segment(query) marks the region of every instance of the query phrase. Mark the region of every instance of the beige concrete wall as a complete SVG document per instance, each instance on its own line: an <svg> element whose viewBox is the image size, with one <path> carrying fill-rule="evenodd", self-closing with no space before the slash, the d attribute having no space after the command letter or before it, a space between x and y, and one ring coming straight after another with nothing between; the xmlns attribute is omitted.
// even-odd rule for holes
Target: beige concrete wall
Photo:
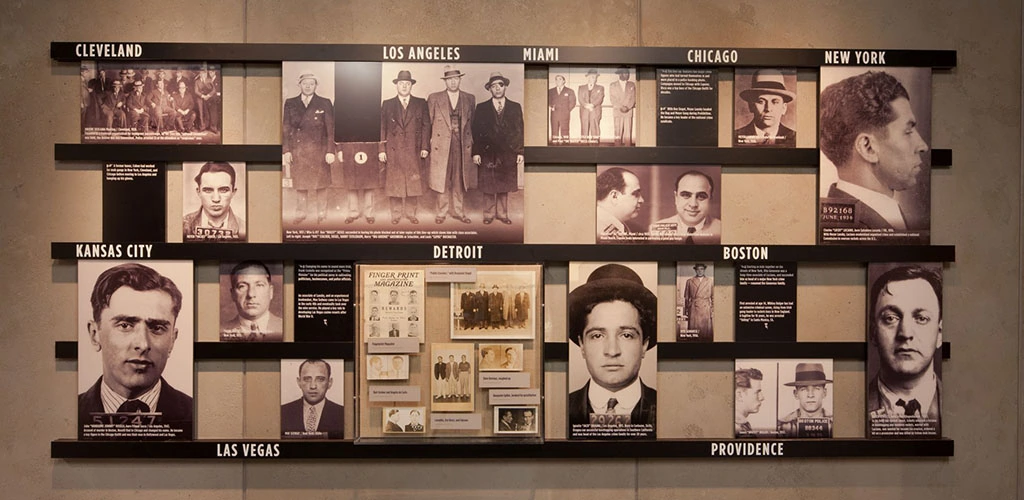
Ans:
<svg viewBox="0 0 1024 500"><path fill-rule="evenodd" d="M0 413L0 496L7 498L192 498L197 499L328 498L451 499L698 498L1009 498L1021 493L1020 390L1005 389L1022 378L1017 332L1021 327L1021 125L1021 6L1019 2L890 1L753 3L728 0L567 2L348 1L290 2L251 0L112 3L94 0L0 3L0 86L6 127L0 128L0 233L6 265L0 267L3 393L8 403ZM100 239L100 173L93 165L53 161L53 142L78 142L77 65L50 61L47 51L51 40L686 46L957 49L959 67L934 75L933 146L954 149L954 168L933 171L933 242L957 245L958 262L946 266L945 337L954 344L953 359L944 366L944 432L956 440L956 456L950 459L510 461L306 462L65 461L49 459L49 440L75 436L75 362L52 360L53 341L77 338L75 265L48 259L49 242ZM722 178L727 243L813 243L815 175L813 168L727 168ZM276 437L279 377L277 362L197 362L198 436L202 438ZM730 435L729 361L665 362L661 366L662 407L663 437L724 437ZM592 243L592 200L594 170L578 167L530 166L527 175L527 241L535 243ZM801 265L798 322L800 340L860 340L864 334L864 271L860 265ZM263 64L225 66L225 142L258 144L278 142L280 132L280 67ZM278 166L256 165L250 177L250 222L251 241L280 242ZM861 362L836 363L837 436L862 436L863 378ZM565 267L546 269L546 339L564 340ZM527 143L544 143L544 71L530 69L526 86ZM545 364L549 437L563 436L565 362ZM196 272L200 304L215 302L216 267L202 262ZM812 131L814 79L802 73L799 127ZM732 81L722 76L721 143L727 143ZM732 304L732 268L720 265L716 301ZM168 221L176 223L180 165L171 165ZM216 309L199 306L198 337L212 340ZM716 340L731 340L732 307L719 307ZM641 80L641 106L654 109L653 84ZM640 121L639 143L652 144L653 123ZM664 271L659 297L673 297ZM352 404L347 404L347 434L351 437ZM352 394L352 369L346 375L346 394Z"/></svg>

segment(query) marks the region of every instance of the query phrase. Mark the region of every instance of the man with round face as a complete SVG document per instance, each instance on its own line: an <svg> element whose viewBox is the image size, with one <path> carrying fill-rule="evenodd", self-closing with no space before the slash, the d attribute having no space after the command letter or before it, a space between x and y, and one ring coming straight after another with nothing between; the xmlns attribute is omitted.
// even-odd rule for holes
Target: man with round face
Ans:
<svg viewBox="0 0 1024 500"><path fill-rule="evenodd" d="M172 96L175 113L175 124L176 130L180 133L190 133L193 129L196 117L196 107L194 98L185 81L178 81L175 85L176 91Z"/></svg>
<svg viewBox="0 0 1024 500"><path fill-rule="evenodd" d="M640 209L644 202L642 191L638 177L630 171L619 167L614 167L606 170L597 177L596 195L597 207L596 227L598 240L605 239L614 239L619 236L635 232L628 223L639 215Z"/></svg>
<svg viewBox="0 0 1024 500"><path fill-rule="evenodd" d="M307 359L300 364L296 382L303 394L300 398L281 406L281 421L282 437L326 437L330 439L340 439L343 433L343 407L327 399L327 393L333 386L331 365L323 359Z"/></svg>
<svg viewBox="0 0 1024 500"><path fill-rule="evenodd" d="M327 218L327 189L331 184L330 165L335 162L334 108L332 101L316 94L318 83L317 77L311 72L303 72L298 79L299 95L286 99L283 112L282 139L282 152L283 178L291 180L291 186L296 192L296 206L292 223L297 225L305 220L309 212L308 196L310 189L315 192L315 207L318 224Z"/></svg>
<svg viewBox="0 0 1024 500"><path fill-rule="evenodd" d="M710 215L710 211L714 194L714 181L708 174L697 170L690 170L677 177L673 192L676 214L670 217L656 221L650 228L651 235L659 238L681 240L685 244L719 244L721 240L721 220Z"/></svg>
<svg viewBox="0 0 1024 500"><path fill-rule="evenodd" d="M519 367L519 356L518 352L515 347L507 347L504 352L504 361L501 365L502 368L507 369L515 369Z"/></svg>
<svg viewBox="0 0 1024 500"><path fill-rule="evenodd" d="M409 413L409 423L405 425L404 430L406 432L424 432L424 427L422 423L422 415L420 410L416 409L412 409Z"/></svg>
<svg viewBox="0 0 1024 500"><path fill-rule="evenodd" d="M392 357L391 364L392 364L391 369L388 375L388 378L393 379L408 379L408 374L405 365L405 360L402 356L396 355Z"/></svg>
<svg viewBox="0 0 1024 500"><path fill-rule="evenodd" d="M494 370L500 368L500 364L497 362L494 347L485 347L481 349L481 357L480 370Z"/></svg>
<svg viewBox="0 0 1024 500"><path fill-rule="evenodd" d="M824 405L824 401L828 394L827 384L833 383L826 376L824 364L815 362L797 363L795 370L794 380L783 385L793 387L793 395L799 404L798 408L778 420L777 427L783 437L832 437L832 415ZM802 432L800 426L801 420L807 423Z"/></svg>
<svg viewBox="0 0 1024 500"><path fill-rule="evenodd" d="M751 121L745 126L735 130L734 135L735 146L788 147L796 147L796 132L782 124L782 119L788 110L788 104L796 97L796 93L787 89L783 72L775 69L760 69L752 73L750 87L740 92L740 98L746 101L749 110L753 115Z"/></svg>
<svg viewBox="0 0 1024 500"><path fill-rule="evenodd" d="M441 78L445 84L445 90L430 94L427 99L430 127L429 175L427 184L437 195L435 224L443 224L449 215L454 219L467 224L472 220L465 215L463 203L466 190L477 188L478 170L472 159L473 145L472 123L476 104L474 95L460 90L461 79L465 74L450 65L445 65Z"/></svg>
<svg viewBox="0 0 1024 500"><path fill-rule="evenodd" d="M507 226L512 223L508 211L508 193L518 191L518 169L522 166L524 159L524 119L521 105L506 96L506 91L511 81L499 72L493 72L484 87L493 95L491 99L481 102L476 108L472 125L473 139L473 163L479 167L478 187L485 197L484 224L490 224L496 219Z"/></svg>
<svg viewBox="0 0 1024 500"><path fill-rule="evenodd" d="M550 131L552 144L565 144L569 142L569 133L570 113L576 106L576 95L573 89L566 86L566 80L564 75L555 75L555 87L550 88L548 94L548 103L550 114Z"/></svg>
<svg viewBox="0 0 1024 500"><path fill-rule="evenodd" d="M735 373L735 437L752 436L755 432L748 420L749 415L759 412L764 398L762 390L763 373L758 369L754 368L738 369Z"/></svg>
<svg viewBox="0 0 1024 500"><path fill-rule="evenodd" d="M149 267L134 262L111 267L98 276L91 295L92 316L86 325L90 343L95 351L99 352L102 363L102 375L91 388L79 395L79 426L100 422L93 418L98 414L127 413L155 414L156 423L167 424L172 429L185 429L184 438L191 438L193 399L170 386L162 377L178 335L176 324L182 301L182 294L173 282Z"/></svg>
<svg viewBox="0 0 1024 500"><path fill-rule="evenodd" d="M383 362L379 356L371 356L368 363L369 367L368 380L377 380L381 379L386 378L383 369Z"/></svg>
<svg viewBox="0 0 1024 500"><path fill-rule="evenodd" d="M430 116L426 100L411 94L416 81L409 70L400 70L393 82L396 87L397 96L382 101L381 108L381 135L378 160L385 165L385 177L384 194L389 197L391 220L392 224L398 224L403 216L412 224L418 224L417 210L419 196L423 195L423 183L421 171L422 160L428 157L430 134Z"/></svg>
<svg viewBox="0 0 1024 500"><path fill-rule="evenodd" d="M269 268L261 261L243 261L233 267L230 274L231 294L238 315L221 325L221 340L244 341L281 341L283 337L283 319L270 310L274 295L274 289Z"/></svg>
<svg viewBox="0 0 1024 500"><path fill-rule="evenodd" d="M397 290L390 290L389 293L389 298L388 305L399 305L399 299L398 301L399 294Z"/></svg>
<svg viewBox="0 0 1024 500"><path fill-rule="evenodd" d="M186 241L195 240L243 240L247 237L245 220L237 216L232 209L231 202L237 192L236 181L236 171L231 164L224 162L206 162L200 169L194 179L196 186L195 190L201 205L199 209L186 215L183 220L183 236Z"/></svg>
<svg viewBox="0 0 1024 500"><path fill-rule="evenodd" d="M536 425L534 411L531 409L527 409L522 412L523 421L517 426L517 430L522 431L536 431Z"/></svg>

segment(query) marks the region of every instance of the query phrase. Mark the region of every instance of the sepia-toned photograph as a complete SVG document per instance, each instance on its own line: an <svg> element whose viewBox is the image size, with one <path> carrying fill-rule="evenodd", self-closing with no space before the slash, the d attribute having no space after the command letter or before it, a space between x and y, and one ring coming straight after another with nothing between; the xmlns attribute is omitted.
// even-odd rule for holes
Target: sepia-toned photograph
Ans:
<svg viewBox="0 0 1024 500"><path fill-rule="evenodd" d="M344 359L281 359L281 439L342 439L344 431Z"/></svg>
<svg viewBox="0 0 1024 500"><path fill-rule="evenodd" d="M420 343L424 342L423 328L424 297L424 273L422 269L384 269L364 270L360 276L363 302L360 309L363 325L364 341L374 338L417 338Z"/></svg>
<svg viewBox="0 0 1024 500"><path fill-rule="evenodd" d="M367 380L409 380L409 355L387 354L369 354L366 356L367 376Z"/></svg>
<svg viewBox="0 0 1024 500"><path fill-rule="evenodd" d="M739 147L796 147L797 99L797 71L792 69L746 68L735 68L734 122L733 145Z"/></svg>
<svg viewBox="0 0 1024 500"><path fill-rule="evenodd" d="M635 115L637 104L637 76L635 66L550 66L548 74L548 110L549 124L548 145L600 146L634 146L636 132Z"/></svg>
<svg viewBox="0 0 1024 500"><path fill-rule="evenodd" d="M131 61L83 61L80 70L82 143L139 144L221 144L222 86L220 66L216 64L198 63L155 63Z"/></svg>
<svg viewBox="0 0 1024 500"><path fill-rule="evenodd" d="M217 241L236 241L243 242L247 240L246 212L247 206L246 164L242 162L184 162L182 168L183 173L182 186L182 201L183 217L182 230L184 242Z"/></svg>
<svg viewBox="0 0 1024 500"><path fill-rule="evenodd" d="M425 407L384 407L382 410L382 428L384 434L409 433L425 433L426 429L426 411Z"/></svg>
<svg viewBox="0 0 1024 500"><path fill-rule="evenodd" d="M777 417L778 400L778 360L746 359L736 359L734 379L734 438L770 438L779 436Z"/></svg>
<svg viewBox="0 0 1024 500"><path fill-rule="evenodd" d="M193 267L192 261L148 261L142 262L78 260L78 437L82 440L193 440L193 362L194 320Z"/></svg>
<svg viewBox="0 0 1024 500"><path fill-rule="evenodd" d="M479 346L479 369L481 372L488 371L523 371L523 344L493 344L481 343Z"/></svg>
<svg viewBox="0 0 1024 500"><path fill-rule="evenodd" d="M833 363L831 359L788 360L779 359L778 364L778 387L777 428L780 437L793 438L831 438L833 434Z"/></svg>
<svg viewBox="0 0 1024 500"><path fill-rule="evenodd" d="M536 339L535 324L538 305L536 279L537 275L535 271L491 271L477 270L475 283L451 283L451 305L452 313L451 340L470 339Z"/></svg>
<svg viewBox="0 0 1024 500"><path fill-rule="evenodd" d="M474 412L475 386L476 369L474 369L475 349L473 344L449 343L432 343L430 351L430 356L432 368L431 389L431 411L440 412Z"/></svg>
<svg viewBox="0 0 1024 500"><path fill-rule="evenodd" d="M220 262L220 340L230 342L279 342L283 340L284 328L283 312L284 304L284 292L283 261L272 261L247 260L239 262Z"/></svg>
<svg viewBox="0 0 1024 500"><path fill-rule="evenodd" d="M524 407L497 406L493 408L493 434L538 434L537 413L537 406Z"/></svg>
<svg viewBox="0 0 1024 500"><path fill-rule="evenodd" d="M681 342L712 342L714 338L713 330L714 316L714 262L676 262L676 341Z"/></svg>

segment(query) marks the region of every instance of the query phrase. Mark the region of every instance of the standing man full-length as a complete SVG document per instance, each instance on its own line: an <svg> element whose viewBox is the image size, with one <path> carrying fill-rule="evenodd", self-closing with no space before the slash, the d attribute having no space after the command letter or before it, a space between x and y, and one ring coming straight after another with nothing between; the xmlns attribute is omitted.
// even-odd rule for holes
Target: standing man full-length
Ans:
<svg viewBox="0 0 1024 500"><path fill-rule="evenodd" d="M491 92L492 98L479 104L476 109L473 124L473 163L479 167L479 187L485 196L484 224L489 224L496 218L504 224L513 223L508 216L508 193L518 190L518 171L524 160L523 154L524 138L523 112L520 104L506 98L505 91L511 80L504 77L498 72L493 72L484 88Z"/></svg>
<svg viewBox="0 0 1024 500"><path fill-rule="evenodd" d="M318 223L326 219L327 211L326 189L331 183L329 165L335 161L334 146L334 108L331 101L315 93L319 81L312 72L304 72L298 79L300 94L285 101L283 115L282 163L285 170L285 178L290 178L298 199L293 223L301 223L307 216L308 191L313 189L316 194L315 206L318 214Z"/></svg>
<svg viewBox="0 0 1024 500"><path fill-rule="evenodd" d="M475 107L475 97L471 94L460 90L461 79L464 73L446 64L442 78L445 82L446 89L429 95L427 100L431 124L429 182L430 189L437 193L437 206L435 223L442 224L448 216L467 224L472 221L465 215L463 203L466 190L477 187L477 170L472 160L473 139L471 126Z"/></svg>
<svg viewBox="0 0 1024 500"><path fill-rule="evenodd" d="M418 224L417 211L418 199L423 193L423 180L421 174L421 163L428 155L430 132L429 113L425 99L411 95L412 89L416 82L409 70L401 70L393 81L396 86L397 93L395 97L383 101L381 108L381 145L379 151L379 161L385 164L385 193L389 198L392 224L397 224L403 215L414 224Z"/></svg>

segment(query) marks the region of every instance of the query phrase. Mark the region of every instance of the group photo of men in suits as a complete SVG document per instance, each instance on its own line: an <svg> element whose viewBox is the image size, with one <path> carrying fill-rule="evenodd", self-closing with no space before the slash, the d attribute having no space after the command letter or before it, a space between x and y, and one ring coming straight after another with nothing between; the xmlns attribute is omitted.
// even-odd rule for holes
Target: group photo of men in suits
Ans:
<svg viewBox="0 0 1024 500"><path fill-rule="evenodd" d="M483 330L520 329L525 327L531 318L530 309L532 287L521 285L492 284L489 289L486 283L480 282L475 290L467 290L460 293L456 316L458 330Z"/></svg>
<svg viewBox="0 0 1024 500"><path fill-rule="evenodd" d="M431 345L431 410L436 411L472 411L476 385L474 379L476 375L475 356L475 344L437 343Z"/></svg>
<svg viewBox="0 0 1024 500"><path fill-rule="evenodd" d="M298 359L281 361L281 439L295 438L310 439L342 439L344 430L344 361L339 359L322 359L313 358L302 360ZM333 375L336 371L339 375L339 384L331 395L334 400L328 398L328 392L335 388Z"/></svg>
<svg viewBox="0 0 1024 500"><path fill-rule="evenodd" d="M637 81L635 67L629 66L610 67L606 66L551 66L549 70L548 108L549 122L548 145L588 145L635 146L635 128L634 118L637 102Z"/></svg>

